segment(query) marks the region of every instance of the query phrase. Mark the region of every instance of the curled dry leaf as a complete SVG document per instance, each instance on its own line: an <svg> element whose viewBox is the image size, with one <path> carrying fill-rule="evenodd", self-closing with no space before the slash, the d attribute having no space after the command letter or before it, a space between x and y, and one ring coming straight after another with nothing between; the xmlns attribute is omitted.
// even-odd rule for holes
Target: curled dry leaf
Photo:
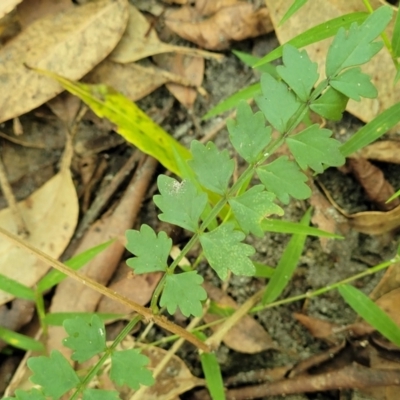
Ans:
<svg viewBox="0 0 400 400"><path fill-rule="evenodd" d="M0 18L4 17L7 14L13 10L22 0L2 0L0 4Z"/></svg>
<svg viewBox="0 0 400 400"><path fill-rule="evenodd" d="M155 60L160 67L185 78L189 80L193 86L199 87L202 84L204 72L204 59L200 57L191 57L180 54L162 54L154 57ZM197 96L197 92L194 88L186 87L176 83L169 83L165 86L181 104L188 109L192 108Z"/></svg>
<svg viewBox="0 0 400 400"><path fill-rule="evenodd" d="M235 325L229 330L222 340L226 346L240 353L254 354L269 349L276 348L276 347L272 339L262 326L253 318L247 314ZM218 288L210 284L204 283L203 285L207 292L210 299L214 301L221 307L227 307L237 309L238 305L233 299ZM205 315L204 320L208 323L215 321L221 318L220 316L209 313ZM210 328L214 331L218 331L219 325L215 325Z"/></svg>
<svg viewBox="0 0 400 400"><path fill-rule="evenodd" d="M391 210L400 204L400 200L398 198L388 203L385 202L396 192L393 187L385 178L383 173L379 168L363 158L348 158L348 165L351 171L364 189L369 199L375 203L380 210Z"/></svg>
<svg viewBox="0 0 400 400"><path fill-rule="evenodd" d="M61 86L52 79L27 68L24 63L30 67L51 71L73 80L79 79L88 72L111 52L122 36L128 18L126 0L104 0L96 2L90 2L54 16L49 16L35 22L8 44L0 52L0 91L2 95L0 99L0 121L4 121L27 112L49 100L63 90Z"/></svg>
<svg viewBox="0 0 400 400"><path fill-rule="evenodd" d="M209 16L216 13L218 11L225 7L228 7L239 3L241 1L239 0L196 0L195 5L196 10L203 16Z"/></svg>
<svg viewBox="0 0 400 400"><path fill-rule="evenodd" d="M400 164L400 141L390 140L384 140L382 141L378 141L370 145L365 147L359 152L360 156L369 159L385 162Z"/></svg>
<svg viewBox="0 0 400 400"><path fill-rule="evenodd" d="M122 63L129 63L157 54L169 52L173 52L208 58L222 59L222 55L191 48L171 45L163 42L158 38L157 34L145 17L133 5L129 5L129 20L125 32L117 46L110 56L111 61Z"/></svg>
<svg viewBox="0 0 400 400"><path fill-rule="evenodd" d="M26 240L31 244L54 258L58 258L66 248L73 234L77 222L79 209L77 196L70 172L68 168L63 169L25 200L18 203L21 214L29 231L29 235ZM2 239L0 243L0 257L1 273L27 286L32 287L47 272L50 267L37 259L34 255L30 254L7 241ZM16 234L16 225L11 212L8 208L0 211L0 226L10 232ZM0 304L4 304L14 297L8 293L0 291Z"/></svg>
<svg viewBox="0 0 400 400"><path fill-rule="evenodd" d="M224 7L219 10L213 15L206 20L196 8L190 7L183 7L179 10L168 13L166 19L166 25L177 34L183 38L197 44L201 47L212 50L222 50L228 48L231 40L241 41L247 38L256 37L271 32L273 29L267 9L263 7L256 10L251 3L239 2L230 6Z"/></svg>
<svg viewBox="0 0 400 400"><path fill-rule="evenodd" d="M319 24L352 12L366 12L363 3L357 0L336 0L332 1L320 0L309 1L284 24L280 26L279 23L288 8L288 0L265 0L274 26L276 35L282 45L299 34ZM360 102L350 100L345 109L366 123L391 106L400 101L400 90L393 90L393 82L396 75L396 68L388 51L380 51L372 60L362 67L363 72L372 77L372 82L377 88L379 95L374 99L363 98ZM331 40L324 40L317 43L307 46L307 52L312 60L318 63L318 68L323 80L326 56ZM370 0L370 5L374 10L382 6L382 0ZM393 26L389 25L386 31L389 37L392 37Z"/></svg>

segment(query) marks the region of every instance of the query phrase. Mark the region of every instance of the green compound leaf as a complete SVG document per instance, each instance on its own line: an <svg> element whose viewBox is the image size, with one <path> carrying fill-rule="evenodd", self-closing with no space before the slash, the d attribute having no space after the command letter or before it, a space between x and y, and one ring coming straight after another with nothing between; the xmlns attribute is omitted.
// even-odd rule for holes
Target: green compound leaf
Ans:
<svg viewBox="0 0 400 400"><path fill-rule="evenodd" d="M73 388L77 386L80 382L79 378L65 357L57 350L53 350L50 355L50 357L41 356L28 359L27 363L33 374L31 378L30 378L32 382L41 386L45 395L57 399Z"/></svg>
<svg viewBox="0 0 400 400"><path fill-rule="evenodd" d="M15 397L5 397L1 399L4 400L13 399L24 400L46 400L46 398L43 394L42 392L37 389L32 389L28 391L18 389L16 390L15 391Z"/></svg>
<svg viewBox="0 0 400 400"><path fill-rule="evenodd" d="M63 325L69 336L63 340L63 345L73 350L73 353L71 359L81 363L88 360L106 349L105 329L103 321L96 315L94 315L89 323L81 317L77 317L73 319L67 319Z"/></svg>
<svg viewBox="0 0 400 400"><path fill-rule="evenodd" d="M198 178L200 183L206 188L220 195L224 195L228 187L229 182L234 170L234 161L230 159L227 149L219 152L214 143L210 142L204 145L198 141L194 140L191 143L191 151L193 159L188 162L194 171Z"/></svg>
<svg viewBox="0 0 400 400"><path fill-rule="evenodd" d="M278 66L277 71L280 76L297 95L301 101L306 102L308 101L310 93L315 83L317 82L319 75L317 71L318 67L317 63L311 61L305 50L300 51L291 45L285 45L283 49L283 60L284 66ZM298 79L300 75L301 79Z"/></svg>
<svg viewBox="0 0 400 400"><path fill-rule="evenodd" d="M296 96L290 91L288 86L284 82L278 81L269 74L266 73L261 76L261 81L262 95L255 98L255 100L258 106L272 126L282 134L286 131L288 120L294 115L301 105Z"/></svg>
<svg viewBox="0 0 400 400"><path fill-rule="evenodd" d="M376 304L367 296L359 290L352 286L345 284L338 287L339 292L344 299L362 318L376 329L389 340L398 346L400 346L400 327Z"/></svg>
<svg viewBox="0 0 400 400"><path fill-rule="evenodd" d="M112 390L90 389L86 389L83 391L83 395L82 399L85 400L120 400L119 393L116 391Z"/></svg>
<svg viewBox="0 0 400 400"><path fill-rule="evenodd" d="M227 121L227 126L231 142L238 153L249 163L253 163L257 161L260 155L271 140L271 128L265 126L265 118L261 112L253 113L249 104L243 101L239 103L237 110L236 121L231 119Z"/></svg>
<svg viewBox="0 0 400 400"><path fill-rule="evenodd" d="M310 109L325 118L330 120L337 121L342 119L342 114L346 107L348 101L348 97L341 93L331 87L329 87L320 97L312 102L310 106Z"/></svg>
<svg viewBox="0 0 400 400"><path fill-rule="evenodd" d="M218 228L210 232L202 234L199 239L207 259L210 265L222 280L226 279L228 270L230 270L237 275L253 276L255 272L255 267L248 257L254 254L255 250L252 246L246 244L240 243L245 237L244 233L238 231L234 231L234 225L229 223L218 226Z"/></svg>
<svg viewBox="0 0 400 400"><path fill-rule="evenodd" d="M160 208L163 213L158 216L160 220L176 225L193 232L197 230L200 217L206 206L207 202L207 194L203 193L199 193L198 189L190 181L186 180L180 182L174 179L164 175L160 175L157 181L158 187L161 194L153 197L154 203Z"/></svg>
<svg viewBox="0 0 400 400"><path fill-rule="evenodd" d="M139 274L160 271L165 271L167 267L167 260L172 247L172 241L165 232L161 232L157 235L151 227L143 223L139 231L135 230L127 230L126 233L127 242L126 249L136 256L135 258L129 258L126 262L129 267L135 269L135 274Z"/></svg>
<svg viewBox="0 0 400 400"><path fill-rule="evenodd" d="M140 385L149 386L154 385L154 379L151 372L145 367L149 362L148 357L142 355L138 349L130 349L126 350L113 352L111 358L112 364L110 372L110 377L113 382L120 386L126 385L135 390L139 389Z"/></svg>
<svg viewBox="0 0 400 400"><path fill-rule="evenodd" d="M331 78L338 74L342 69L366 63L382 48L383 42L371 42L380 35L390 21L392 16L392 11L390 7L381 7L373 13L360 25L353 23L347 33L342 27L337 33L332 44L329 48L327 55L326 66L326 77Z"/></svg>
<svg viewBox="0 0 400 400"><path fill-rule="evenodd" d="M289 204L289 195L294 198L303 200L311 196L311 189L305 183L308 179L306 175L301 172L295 162L289 160L287 156L282 156L274 161L266 165L260 167L256 169L258 177L268 190L276 194L280 201L285 204Z"/></svg>
<svg viewBox="0 0 400 400"><path fill-rule="evenodd" d="M207 293L201 285L203 282L203 278L195 271L191 271L178 274L167 275L165 285L160 302L161 307L167 306L168 313L172 315L175 313L177 306L181 310L182 314L188 317L191 315L198 317L202 316L202 303L200 302L207 298Z"/></svg>
<svg viewBox="0 0 400 400"><path fill-rule="evenodd" d="M330 81L330 84L333 88L342 93L346 96L356 101L360 101L360 97L373 98L377 97L378 93L377 89L375 87L371 82L371 77L368 75L361 72L361 68L358 67L347 70L335 78Z"/></svg>
<svg viewBox="0 0 400 400"><path fill-rule="evenodd" d="M345 160L339 149L341 143L334 139L330 138L333 132L327 129L322 129L316 124L307 128L303 131L286 139L289 148L297 162L304 171L308 166L318 173L322 173L324 169L323 164L330 166L339 166L344 164Z"/></svg>
<svg viewBox="0 0 400 400"><path fill-rule="evenodd" d="M275 195L264 190L264 185L256 185L241 195L235 198L229 199L229 203L232 209L234 215L243 231L247 234L250 232L259 237L263 236L264 232L261 227L261 223L265 217L274 214L283 215L283 211L279 206L274 203Z"/></svg>

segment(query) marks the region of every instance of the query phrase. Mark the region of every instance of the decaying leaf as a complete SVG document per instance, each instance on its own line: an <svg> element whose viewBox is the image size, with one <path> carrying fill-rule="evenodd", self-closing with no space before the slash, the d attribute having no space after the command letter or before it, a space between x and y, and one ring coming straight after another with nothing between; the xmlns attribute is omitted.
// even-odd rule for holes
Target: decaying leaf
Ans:
<svg viewBox="0 0 400 400"><path fill-rule="evenodd" d="M369 199L376 204L380 210L391 210L400 204L400 200L397 198L389 203L385 203L395 192L393 186L386 180L382 171L376 166L365 159L356 157L358 158L350 158L347 160L347 164L353 174L364 189Z"/></svg>
<svg viewBox="0 0 400 400"><path fill-rule="evenodd" d="M229 47L230 41L234 40L239 41L247 38L256 37L271 32L273 28L269 18L269 13L265 7L257 9L251 4L246 2L237 2L229 6L224 6L216 11L213 15L206 19L200 11L196 8L187 6L180 9L169 12L166 17L166 25L181 37L209 50L223 50Z"/></svg>
<svg viewBox="0 0 400 400"><path fill-rule="evenodd" d="M222 339L225 345L234 350L241 353L254 354L272 348L276 348L271 337L269 335L265 330L255 319L248 315L247 315L239 321L239 323L233 326ZM227 307L237 309L238 307L235 301L221 290L205 282L203 285L207 292L210 299L214 301L221 307ZM218 315L207 313L203 319L208 323L222 318ZM210 328L214 331L218 330L219 325L215 325Z"/></svg>
<svg viewBox="0 0 400 400"><path fill-rule="evenodd" d="M378 161L387 162L396 164L400 164L400 141L392 140L381 140L383 141L378 141L370 145L363 148L359 153L361 157Z"/></svg>
<svg viewBox="0 0 400 400"><path fill-rule="evenodd" d="M302 325L306 327L315 338L319 338L324 339L334 335L337 326L336 326L328 321L326 321L303 314L299 313L294 313L293 315Z"/></svg>
<svg viewBox="0 0 400 400"><path fill-rule="evenodd" d="M7 13L11 12L17 5L17 4L21 3L22 0L2 0L0 4L0 18L4 17Z"/></svg>
<svg viewBox="0 0 400 400"><path fill-rule="evenodd" d="M221 59L222 55L207 52L196 49L185 47L171 45L160 41L155 31L151 28L150 24L144 16L133 5L129 5L129 20L127 28L125 32L117 46L110 56L111 61L122 63L129 63L157 54L172 52L181 53L196 56Z"/></svg>
<svg viewBox="0 0 400 400"><path fill-rule="evenodd" d="M21 214L29 231L29 235L26 240L31 244L54 258L58 258L66 248L73 234L78 218L79 206L74 184L68 167L64 167L57 174L25 200L18 203ZM31 287L47 272L50 267L37 259L34 255L30 254L7 241L2 239L0 243L0 257L1 273L25 285ZM0 211L0 223L3 228L12 233L16 234L17 227L9 208ZM0 291L0 304L4 304L14 297L8 293Z"/></svg>
<svg viewBox="0 0 400 400"><path fill-rule="evenodd" d="M180 54L170 54L161 54L154 57L156 62L160 67L189 80L193 86L201 86L203 80L204 70L204 59L200 57L191 57ZM194 88L186 87L176 83L168 83L166 87L180 103L188 109L192 108L197 96L197 92Z"/></svg>
<svg viewBox="0 0 400 400"><path fill-rule="evenodd" d="M105 60L85 77L85 81L91 83L100 83L109 85L133 101L136 101L149 94L159 87L168 82L174 82L186 86L195 86L192 82L178 75L153 66L145 66L133 63L123 64L113 62L108 60Z"/></svg>
<svg viewBox="0 0 400 400"><path fill-rule="evenodd" d="M288 22L279 27L279 23L288 7L287 0L265 0L280 43L283 44L294 37L308 29L324 22L330 19L346 14L358 11L366 11L363 3L357 0L337 0L333 1L319 0L308 1L303 7L292 16ZM363 72L372 76L372 82L376 87L379 94L377 99L363 99L359 102L352 100L349 101L346 109L351 113L363 121L368 122L392 105L400 101L400 90L393 90L393 82L396 75L396 69L389 53L385 48L362 68ZM307 51L311 59L318 63L319 72L324 76L324 66L328 48L332 40L325 40L306 47ZM374 10L383 5L380 0L371 0L370 5ZM390 38L392 28L389 26L387 32Z"/></svg>
<svg viewBox="0 0 400 400"><path fill-rule="evenodd" d="M91 2L56 15L46 17L35 22L13 40L0 50L0 91L2 95L0 99L0 121L4 121L24 113L42 104L63 90L61 86L51 78L41 75L25 66L48 70L77 81L108 55L113 49L122 36L127 20L126 0L103 0L98 2Z"/></svg>

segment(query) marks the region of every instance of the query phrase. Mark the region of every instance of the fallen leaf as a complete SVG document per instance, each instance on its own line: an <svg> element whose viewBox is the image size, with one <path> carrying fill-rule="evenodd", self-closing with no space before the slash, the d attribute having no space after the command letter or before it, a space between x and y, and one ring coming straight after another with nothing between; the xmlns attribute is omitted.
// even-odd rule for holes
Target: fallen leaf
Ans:
<svg viewBox="0 0 400 400"><path fill-rule="evenodd" d="M105 60L92 70L85 79L86 82L93 83L100 83L109 85L124 95L132 101L136 101L144 97L152 92L159 87L168 82L175 82L189 86L195 86L188 79L153 66L144 66L133 63L123 64L117 63L107 60ZM190 89L196 91L195 89Z"/></svg>
<svg viewBox="0 0 400 400"><path fill-rule="evenodd" d="M189 80L192 84L192 86L200 87L203 81L204 69L204 59L200 57L191 57L180 54L163 54L154 56L155 61L160 67ZM187 87L174 83L168 83L166 86L173 96L187 109L192 109L197 96L197 92L194 88Z"/></svg>
<svg viewBox="0 0 400 400"><path fill-rule="evenodd" d="M90 2L82 6L76 7L54 16L49 16L35 22L0 50L0 92L3 94L0 99L0 121L4 121L27 112L49 100L63 90L57 82L26 67L24 63L30 67L52 71L74 80L79 79L88 72L111 52L122 36L127 20L126 0L118 0L114 1L105 0L97 2Z"/></svg>
<svg viewBox="0 0 400 400"><path fill-rule="evenodd" d="M194 56L199 56L207 58L212 58L221 59L223 55L208 52L197 49L186 47L170 45L159 40L156 32L151 28L150 24L145 17L141 14L139 10L132 5L129 5L129 21L125 32L117 46L110 56L111 61L122 63L129 63L157 54L172 52L181 53Z"/></svg>
<svg viewBox="0 0 400 400"><path fill-rule="evenodd" d="M25 200L18 203L21 215L29 231L29 236L25 239L31 244L54 258L58 258L66 248L74 232L78 218L79 208L76 192L69 169L64 162L64 167L52 178ZM31 288L51 267L40 261L32 254L28 254L8 241L0 240L0 257L1 273ZM8 208L0 211L0 226L11 233L17 234L17 227L10 209ZM0 305L5 303L15 297L0 290Z"/></svg>
<svg viewBox="0 0 400 400"><path fill-rule="evenodd" d="M46 104L51 110L58 118L69 126L72 124L76 117L81 105L81 100L77 97L67 92L63 92L46 103Z"/></svg>
<svg viewBox="0 0 400 400"><path fill-rule="evenodd" d="M276 348L271 337L269 335L265 330L255 319L248 315L246 315L235 325L229 330L222 340L226 346L240 353L254 354L269 349ZM231 297L227 295L220 289L205 282L203 285L207 292L210 299L216 302L219 307L227 307L237 309L238 305ZM218 315L207 313L204 317L205 322L208 323L215 321L222 318ZM220 325L213 325L210 329L217 331Z"/></svg>
<svg viewBox="0 0 400 400"><path fill-rule="evenodd" d="M334 335L338 327L328 321L326 321L303 314L299 313L293 313L293 315L297 321L298 321L316 338L324 339Z"/></svg>
<svg viewBox="0 0 400 400"><path fill-rule="evenodd" d="M365 158L374 160L379 161L391 163L400 164L400 141L392 140L385 140L381 141L378 141L367 146L360 150L359 155Z"/></svg>
<svg viewBox="0 0 400 400"><path fill-rule="evenodd" d="M174 354L163 370L157 377L154 385L145 389L142 393L142 398L148 400L171 400L191 389L197 386L204 385L205 381L192 375L189 369L183 361ZM142 350L143 354L150 358L149 368L155 368L161 362L168 352L169 351L156 347L151 347L146 349Z"/></svg>
<svg viewBox="0 0 400 400"><path fill-rule="evenodd" d="M273 28L269 18L268 10L264 7L256 9L253 4L242 2L237 3L220 9L206 20L197 8L187 6L177 10L167 13L165 23L170 29L183 38L197 44L201 47L211 50L223 50L229 48L231 40L239 41L247 38L256 37L271 32Z"/></svg>
<svg viewBox="0 0 400 400"><path fill-rule="evenodd" d="M382 171L377 167L364 158L359 157L355 158L352 157L347 160L347 164L353 174L364 189L369 199L376 204L379 209L387 211L394 208L400 204L400 200L397 198L389 203L385 203L395 192L393 186L386 180Z"/></svg>
<svg viewBox="0 0 400 400"><path fill-rule="evenodd" d="M241 0L196 0L195 5L196 10L203 16L208 16L214 14L221 9L225 7L227 7L240 3Z"/></svg>
<svg viewBox="0 0 400 400"><path fill-rule="evenodd" d="M49 14L53 15L66 10L69 8L73 7L73 2L70 0L25 0L20 4L18 5L17 10L18 18L21 25L24 29L29 25L35 21Z"/></svg>
<svg viewBox="0 0 400 400"><path fill-rule="evenodd" d="M333 1L319 0L309 1L298 11L292 16L288 22L279 27L279 23L287 9L288 5L287 0L266 0L266 2L275 31L280 43L283 44L297 35L310 28L329 20L345 14L360 11L365 11L365 7L362 2L355 0L337 0ZM394 104L400 101L400 91L393 88L393 82L396 75L396 69L389 53L386 49L382 49L372 60L362 67L363 72L373 77L371 78L379 93L378 97L374 99L363 99L359 102L349 100L346 110L365 122L368 122L385 110ZM319 71L324 76L325 61L328 48L332 40L328 39L311 45L306 48L311 60L317 62ZM382 5L380 0L371 0L370 5L374 10ZM389 26L386 31L390 38L392 28Z"/></svg>
<svg viewBox="0 0 400 400"><path fill-rule="evenodd" d="M13 10L22 0L2 0L1 4L0 5L0 18L4 17L7 14Z"/></svg>

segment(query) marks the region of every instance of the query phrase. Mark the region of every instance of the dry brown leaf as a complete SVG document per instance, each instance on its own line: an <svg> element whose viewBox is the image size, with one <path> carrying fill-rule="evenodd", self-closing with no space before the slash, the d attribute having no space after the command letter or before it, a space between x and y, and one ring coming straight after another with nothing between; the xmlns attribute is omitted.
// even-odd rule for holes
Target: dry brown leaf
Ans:
<svg viewBox="0 0 400 400"><path fill-rule="evenodd" d="M218 11L225 7L227 7L240 3L241 0L196 0L195 5L197 11L203 16L208 16L214 14Z"/></svg>
<svg viewBox="0 0 400 400"><path fill-rule="evenodd" d="M21 25L24 29L29 25L35 21L49 14L53 15L66 10L74 6L71 0L25 0L20 4L18 5L17 10L18 18Z"/></svg>
<svg viewBox="0 0 400 400"><path fill-rule="evenodd" d="M21 214L30 233L26 241L54 258L58 258L66 248L72 236L77 223L79 208L75 187L72 180L69 168L62 168L60 172L52 178L25 200L18 203ZM29 287L33 286L48 270L50 266L38 261L36 257L19 248L7 241L0 240L0 259L1 273ZM16 234L17 227L9 208L0 211L0 223L2 227L12 233ZM0 290L0 304L4 304L15 297Z"/></svg>
<svg viewBox="0 0 400 400"><path fill-rule="evenodd" d="M32 67L51 71L73 80L79 79L89 71L110 53L122 36L127 20L126 0L104 0L97 2L91 2L84 5L53 16L49 16L35 22L13 40L0 50L0 91L2 95L0 99L0 121L4 121L29 111L42 104L62 91L62 87L53 80L25 67L24 63Z"/></svg>
<svg viewBox="0 0 400 400"><path fill-rule="evenodd" d="M335 330L338 327L328 321L326 321L303 314L299 313L293 313L293 315L303 326L307 328L312 335L316 338L320 338L322 339L326 338L335 334Z"/></svg>
<svg viewBox="0 0 400 400"><path fill-rule="evenodd" d="M161 54L154 57L155 61L160 67L189 80L193 86L199 87L202 84L204 72L204 59L200 57L191 57L178 54L173 54ZM165 86L181 104L188 109L192 109L197 96L197 92L195 89L187 87L174 83L169 83Z"/></svg>
<svg viewBox="0 0 400 400"><path fill-rule="evenodd" d="M0 4L0 18L4 17L7 14L13 10L22 0L2 0Z"/></svg>
<svg viewBox="0 0 400 400"><path fill-rule="evenodd" d="M400 141L390 140L384 140L382 141L378 141L370 145L363 148L359 153L360 156L369 159L385 162L400 164Z"/></svg>
<svg viewBox="0 0 400 400"><path fill-rule="evenodd" d="M142 394L144 400L172 400L181 394L197 386L202 386L205 384L204 380L193 376L184 362L178 357L174 355L163 370L157 377L154 385L145 389ZM147 349L141 350L143 354L150 358L149 368L155 368L160 363L167 353L166 350L156 347L152 347Z"/></svg>
<svg viewBox="0 0 400 400"><path fill-rule="evenodd" d="M129 19L127 28L119 43L110 56L111 61L122 63L130 63L157 54L169 52L173 52L196 56L221 59L222 55L212 53L192 48L171 45L160 41L156 33L147 20L133 5L129 5Z"/></svg>
<svg viewBox="0 0 400 400"><path fill-rule="evenodd" d="M133 101L139 100L167 82L174 82L188 86L194 86L189 80L177 75L153 66L144 66L133 63L125 64L121 64L106 60L96 67L84 80L91 83L101 83L109 85Z"/></svg>
<svg viewBox="0 0 400 400"><path fill-rule="evenodd" d="M240 353L254 354L272 348L276 348L271 337L269 335L265 330L255 319L248 315L247 315L241 319L238 324L234 325L223 338L223 341L226 346ZM228 307L236 309L239 308L237 304L231 297L227 295L220 289L210 284L204 283L203 285L207 292L210 299L216 302L221 307ZM208 323L215 321L221 318L220 316L209 313L205 315L204 320ZM214 331L218 331L219 325L214 325L210 328Z"/></svg>
<svg viewBox="0 0 400 400"><path fill-rule="evenodd" d="M363 158L348 158L347 164L353 174L364 189L369 199L376 204L379 209L386 211L393 209L400 204L400 200L397 198L389 203L385 203L395 192L393 187L385 178L383 172L379 168Z"/></svg>
<svg viewBox="0 0 400 400"><path fill-rule="evenodd" d="M213 50L221 50L229 48L230 42L232 40L240 41L252 37L256 37L271 32L273 28L266 8L255 9L253 5L248 3L240 2L231 6L222 8L213 15L205 20L199 11L192 7L183 7L179 10L168 13L166 19L166 25L172 30L184 39L194 42L201 47Z"/></svg>
<svg viewBox="0 0 400 400"><path fill-rule="evenodd" d="M292 38L310 28L329 20L351 12L361 11L365 11L364 3L357 0L336 0L332 1L320 0L309 1L283 25L279 27L279 22L289 7L287 0L265 0L269 10L271 19L274 25L276 34L281 44L285 43ZM360 102L350 100L346 109L364 122L368 122L392 105L400 101L400 91L393 88L393 83L396 72L394 64L388 51L384 48L372 60L362 67L363 71L372 77L372 82L377 88L379 94L377 99L367 99L363 98ZM306 49L311 59L318 63L319 72L324 76L324 68L327 51L332 39L330 39L308 46ZM371 0L370 3L374 10L382 5L379 0ZM387 31L391 38L390 26Z"/></svg>

